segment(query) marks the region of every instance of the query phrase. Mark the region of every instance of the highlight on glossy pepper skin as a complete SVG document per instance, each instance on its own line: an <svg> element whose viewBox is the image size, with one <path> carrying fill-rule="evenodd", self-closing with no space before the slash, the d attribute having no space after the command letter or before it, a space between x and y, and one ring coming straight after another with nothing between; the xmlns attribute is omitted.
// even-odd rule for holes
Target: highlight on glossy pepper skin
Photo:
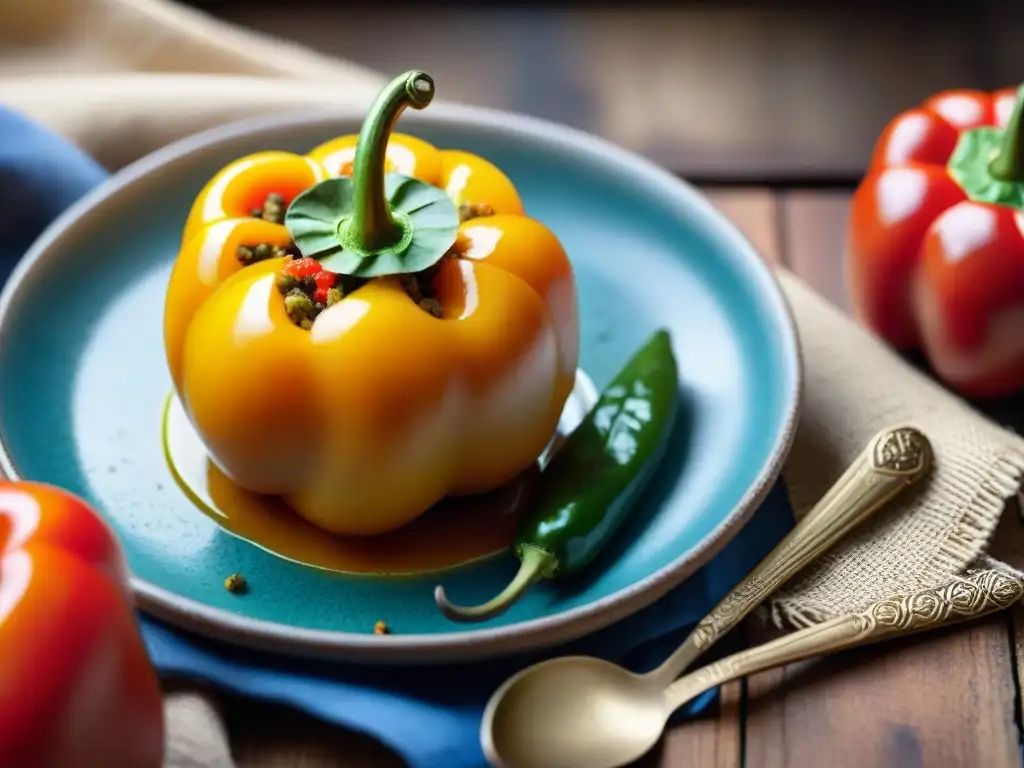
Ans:
<svg viewBox="0 0 1024 768"><path fill-rule="evenodd" d="M1005 129L997 151L987 160L989 176L1018 190L1015 206L971 200L960 201L937 216L924 238L914 289L914 312L922 335L921 345L937 374L965 395L982 398L1010 395L1024 386L1024 339L1020 332L1024 309L1024 213L1017 207L1024 198L1024 168L1022 122L1024 92L1022 88L1019 106L1004 92L992 101L991 112L984 118L996 121Z"/></svg>
<svg viewBox="0 0 1024 768"><path fill-rule="evenodd" d="M935 372L965 395L982 398L1004 396L1018 391L1024 383L1024 285L1024 213L1002 206L965 201L944 212L936 221L925 238L919 276L915 284L915 309L922 333L922 345Z"/></svg>
<svg viewBox="0 0 1024 768"><path fill-rule="evenodd" d="M951 206L966 199L962 190L948 175L944 167L920 164L907 164L894 167L883 167L862 181L852 198L848 242L847 275L854 313L860 321L898 349L914 349L921 339L913 307L913 282L923 240L936 217Z"/></svg>
<svg viewBox="0 0 1024 768"><path fill-rule="evenodd" d="M182 400L216 462L240 485L258 492L280 494L298 512L322 527L342 533L374 533L396 528L417 516L449 492L469 493L489 489L511 478L538 456L553 433L573 383L575 339L559 346L559 330L544 300L521 277L483 262L452 260L444 264L438 279L440 300L451 320L436 320L413 304L395 278L376 279L324 312L307 332L292 324L273 285L275 263L255 265L234 275L200 308L187 331L181 357ZM572 318L573 308L562 305L553 314Z"/></svg>
<svg viewBox="0 0 1024 768"><path fill-rule="evenodd" d="M847 277L854 313L860 321L898 349L913 349L921 343L913 308L913 278L925 233L938 214L967 197L945 169L963 130L995 122L995 103L1000 105L999 115L1006 119L1005 105L1008 91L1000 91L994 96L984 92L953 90L934 95L919 106L903 112L888 123L874 146L868 169L851 202L846 258Z"/></svg>
<svg viewBox="0 0 1024 768"><path fill-rule="evenodd" d="M553 434L574 382L578 355L577 297L572 267L557 237L541 223L523 215L523 206L508 176L487 160L455 150L439 150L419 140L393 133L387 140L383 170L406 172L446 190L454 205L487 205L487 216L468 210L453 246L459 257L442 260L433 283L444 319L428 316L409 298L396 275L372 279L317 316L308 332L291 322L273 281L284 260L271 258L243 268L232 255L240 240L266 240L268 232L246 233L246 220L232 217L201 221L180 255L168 289L165 323L167 355L178 396L216 463L236 484L257 492L282 495L294 510L325 529L344 534L374 534L401 527L446 495L484 491L508 481L537 458ZM341 137L310 151L331 177L359 167L352 149L359 137ZM272 180L263 179L261 189L276 189Z"/></svg>
<svg viewBox="0 0 1024 768"><path fill-rule="evenodd" d="M121 552L112 534L96 513L80 499L60 489L41 484L1 482L0 487L0 739L0 765L27 768L160 768L163 752L163 703L156 675L149 662L138 629Z"/></svg>
<svg viewBox="0 0 1024 768"><path fill-rule="evenodd" d="M240 247L257 247L262 244L283 247L291 244L291 236L283 225L249 217L221 219L200 228L182 247L171 274L165 307L164 342L170 370L176 387L180 387L179 375L181 370L180 358L185 332L196 312L227 278L244 268L237 255Z"/></svg>
<svg viewBox="0 0 1024 768"><path fill-rule="evenodd" d="M1015 354L1002 326L1013 322L1012 305L1024 300L1024 294L1007 289L1018 282L1013 254L1016 248L1015 206L971 198L978 193L977 181L961 176L966 139L991 125L1004 131L1003 143L1010 146L1020 130L1010 126L1018 91L1005 89L992 94L974 91L943 92L896 117L879 137L868 171L852 199L847 246L847 278L856 317L890 344L903 350L922 348L938 375L965 394L984 396L1004 394L1024 385L1024 374L1010 371L1020 367L1010 360ZM1005 149L997 153L1007 159L1011 153ZM975 166L975 174L986 170Z"/></svg>
<svg viewBox="0 0 1024 768"><path fill-rule="evenodd" d="M247 217L262 206L269 194L280 194L286 206L302 191L327 177L326 169L312 158L281 151L266 151L252 154L239 159L220 170L202 189L191 207L182 235L182 245L187 244L202 228L220 220Z"/></svg>

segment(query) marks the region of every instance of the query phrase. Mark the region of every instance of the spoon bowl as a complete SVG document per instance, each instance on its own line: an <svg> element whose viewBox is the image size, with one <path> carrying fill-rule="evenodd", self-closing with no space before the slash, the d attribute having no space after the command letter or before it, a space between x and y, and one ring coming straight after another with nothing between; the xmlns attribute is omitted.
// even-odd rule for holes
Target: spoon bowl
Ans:
<svg viewBox="0 0 1024 768"><path fill-rule="evenodd" d="M659 739L670 711L664 692L651 677L632 673L615 664L594 657L572 656L547 661L524 670L506 681L491 699L484 713L481 733L484 752L491 764L500 768L518 768L522 766L542 766L556 768L584 765L601 768L621 765L648 751Z"/></svg>

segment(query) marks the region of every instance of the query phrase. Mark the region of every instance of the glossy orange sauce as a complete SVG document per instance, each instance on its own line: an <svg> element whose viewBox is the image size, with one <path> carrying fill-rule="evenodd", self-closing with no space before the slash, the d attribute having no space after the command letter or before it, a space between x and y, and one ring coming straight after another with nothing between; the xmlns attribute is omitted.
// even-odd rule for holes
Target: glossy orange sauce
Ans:
<svg viewBox="0 0 1024 768"><path fill-rule="evenodd" d="M191 501L226 530L280 557L318 568L347 573L386 575L409 575L446 569L501 552L511 544L518 520L529 501L540 473L537 466L492 493L443 500L410 524L388 534L372 537L339 537L323 531L291 511L279 497L255 494L239 488L214 465L177 399L171 395L164 410L162 431L164 451L174 478Z"/></svg>

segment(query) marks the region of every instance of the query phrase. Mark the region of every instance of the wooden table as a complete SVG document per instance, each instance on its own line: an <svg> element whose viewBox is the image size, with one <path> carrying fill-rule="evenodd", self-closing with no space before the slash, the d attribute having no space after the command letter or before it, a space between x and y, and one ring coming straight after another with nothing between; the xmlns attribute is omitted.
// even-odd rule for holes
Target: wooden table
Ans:
<svg viewBox="0 0 1024 768"><path fill-rule="evenodd" d="M661 744L637 766L669 768L866 768L1005 768L1022 766L1019 666L1024 638L1024 608L1010 614L996 615L973 624L771 671L725 686L717 711L669 730ZM768 261L786 265L839 307L848 307L841 274L841 243L851 190L741 188L706 188L713 202L743 231ZM390 768L404 763L367 737L348 734L282 708L234 700L227 709L233 749L240 768ZM997 532L993 555L1024 567L1024 524L1012 509ZM735 637L724 640L716 655L764 638L764 631L749 622Z"/></svg>

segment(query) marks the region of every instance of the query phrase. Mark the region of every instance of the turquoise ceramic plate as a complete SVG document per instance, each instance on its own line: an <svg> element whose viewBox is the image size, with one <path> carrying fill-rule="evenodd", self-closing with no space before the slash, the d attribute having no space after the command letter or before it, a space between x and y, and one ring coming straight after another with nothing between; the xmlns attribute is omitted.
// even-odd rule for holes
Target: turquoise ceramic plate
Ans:
<svg viewBox="0 0 1024 768"><path fill-rule="evenodd" d="M217 169L242 154L271 148L302 152L337 134L358 132L362 114L265 119L228 126L176 143L122 171L55 222L30 251L0 297L0 426L3 469L12 476L58 484L85 497L102 509L125 547L141 606L153 614L196 631L250 646L377 661L425 661L483 656L564 641L616 621L654 601L701 566L742 527L778 474L792 437L801 387L798 345L784 299L772 275L745 239L693 188L631 154L574 131L519 116L438 104L421 113L406 113L400 127L442 147L463 148L486 157L510 173L530 213L559 235L577 270L582 330L581 367L600 389L657 326L670 329L679 363L683 410L667 457L616 545L586 579L570 586L540 584L507 613L481 625L453 625L440 615L431 597L438 576L395 578L345 576L294 565L225 532L188 502L171 478L160 445L159 419L170 384L162 347L162 299L190 200ZM451 599L468 604L492 595L510 577L516 563L509 553L443 574ZM241 571L256 588L242 598L223 589L224 576ZM385 618L395 634L373 636L372 626Z"/></svg>

